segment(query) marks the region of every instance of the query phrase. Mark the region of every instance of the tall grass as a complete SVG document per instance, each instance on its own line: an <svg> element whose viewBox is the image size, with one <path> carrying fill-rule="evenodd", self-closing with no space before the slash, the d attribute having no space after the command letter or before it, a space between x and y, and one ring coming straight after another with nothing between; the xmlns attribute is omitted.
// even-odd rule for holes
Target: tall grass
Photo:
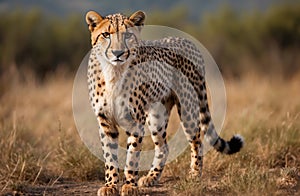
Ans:
<svg viewBox="0 0 300 196"><path fill-rule="evenodd" d="M0 191L2 190L19 187L20 184L24 185L46 184L51 185L66 178L71 178L74 180L93 180L102 178L103 171L101 165L102 163L89 153L82 143L76 130L73 120L71 104L72 77L68 76L68 80L64 78L67 76L59 73L57 77L49 77L42 85L29 78L21 81L15 81L5 92L1 97L0 120L0 147L1 151L0 164Z"/></svg>

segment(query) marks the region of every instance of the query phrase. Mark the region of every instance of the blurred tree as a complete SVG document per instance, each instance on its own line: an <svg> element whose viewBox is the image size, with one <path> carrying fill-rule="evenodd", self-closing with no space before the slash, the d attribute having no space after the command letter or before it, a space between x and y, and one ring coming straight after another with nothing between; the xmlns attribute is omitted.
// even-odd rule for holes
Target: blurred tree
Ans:
<svg viewBox="0 0 300 196"><path fill-rule="evenodd" d="M210 51L223 72L227 75L240 76L244 73L250 70L266 74L276 73L289 77L300 70L300 58L298 54L300 50L300 5L296 4L271 7L266 12L240 13L235 11L229 7L223 7L219 10L213 13L206 14L200 21L188 19L188 10L184 7L176 7L168 11L155 11L151 13L147 13L147 19L146 24L163 25L173 27L191 34L203 43L206 48ZM74 15L64 19L54 17L48 18L38 10L32 10L27 12L21 11L17 11L0 14L0 77L12 64L22 74L23 70L30 69L41 79L47 74L61 68L65 69L70 72L76 69L84 56L91 48L90 43L89 33L85 23L83 15Z"/></svg>
<svg viewBox="0 0 300 196"><path fill-rule="evenodd" d="M153 11L152 13L148 14L147 13L147 17L146 24L151 25L162 25L170 27L177 28L183 30L183 29L187 23L188 19L188 11L186 7L176 7L172 9L167 13L163 11Z"/></svg>
<svg viewBox="0 0 300 196"><path fill-rule="evenodd" d="M74 70L80 63L85 54L89 51L90 45L89 34L84 22L83 17L72 16L63 21L55 18L47 18L38 11L37 10L33 10L26 13L18 11L11 13L2 15L0 25L1 30L0 33L1 46L0 50L1 54L0 61L0 68L2 73L7 69L9 65L16 65L18 70L31 69L35 71L41 80L48 72L53 72L60 66L64 66L64 69Z"/></svg>
<svg viewBox="0 0 300 196"><path fill-rule="evenodd" d="M292 5L294 6L286 5L280 6L271 8L267 14L265 19L265 23L263 31L265 38L269 39L273 43L277 44L277 46L283 49L291 47L300 47L300 5Z"/></svg>

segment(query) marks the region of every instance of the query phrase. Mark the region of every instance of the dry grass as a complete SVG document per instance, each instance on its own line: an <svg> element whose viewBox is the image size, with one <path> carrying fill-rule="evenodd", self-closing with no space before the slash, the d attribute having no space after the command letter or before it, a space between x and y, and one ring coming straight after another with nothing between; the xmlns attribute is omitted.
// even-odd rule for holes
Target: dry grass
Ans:
<svg viewBox="0 0 300 196"><path fill-rule="evenodd" d="M185 170L180 169L183 166L188 169L186 161L190 156L184 155L179 159L177 163L171 163L167 168L164 175L175 174L180 174L180 179L175 184L173 193L185 195L197 195L201 193L207 195L223 194L226 193L230 195L235 194L259 195L263 194L267 195L282 194L299 194L300 188L299 180L300 174L300 101L299 87L300 80L297 78L288 82L280 81L276 81L270 78L264 79L251 76L239 81L226 81L228 101L227 115L224 130L221 135L229 139L232 134L239 133L244 136L246 144L243 150L238 154L231 156L227 156L221 155L215 152L209 152L205 157L203 177L200 183L190 181L185 178Z"/></svg>
<svg viewBox="0 0 300 196"><path fill-rule="evenodd" d="M162 181L166 181L165 186L169 195L186 195L245 194L250 195L299 194L300 184L299 180L300 156L300 110L299 77L287 82L275 79L264 79L254 76L250 76L239 81L225 80L228 100L227 115L222 136L228 139L235 133L240 133L245 137L246 145L241 152L232 156L224 156L212 151L205 156L203 176L199 183L185 178L189 165L189 155L188 151L173 162L166 166L163 176ZM71 102L72 86L72 77L66 77L62 74L55 77L50 77L44 84L40 84L30 77L21 82L15 79L3 92L0 96L1 103L0 112L0 147L1 151L0 168L0 189L2 193L12 190L22 191L28 186L46 185L50 187L67 179L73 181L82 182L98 180L103 178L103 164L90 154L81 141L75 127L72 114Z"/></svg>
<svg viewBox="0 0 300 196"><path fill-rule="evenodd" d="M1 97L0 117L0 146L1 150L0 169L0 191L6 189L15 188L26 185L43 184L52 185L59 181L70 178L77 181L86 180L94 180L103 177L103 171L100 166L103 164L92 156L82 143L75 127L72 114L72 80L70 76L67 80L62 74L58 76L50 78L43 84L38 84L35 80L28 78L23 81L14 81Z"/></svg>

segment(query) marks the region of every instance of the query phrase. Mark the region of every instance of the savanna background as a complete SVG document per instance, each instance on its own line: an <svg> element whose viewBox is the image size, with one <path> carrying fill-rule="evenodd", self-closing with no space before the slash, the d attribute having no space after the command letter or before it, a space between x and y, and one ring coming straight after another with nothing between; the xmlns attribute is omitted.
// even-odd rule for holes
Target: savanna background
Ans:
<svg viewBox="0 0 300 196"><path fill-rule="evenodd" d="M155 195L300 195L300 30L300 1L280 1L272 0L250 1L198 1L194 0L138 1L62 1L0 0L0 170L0 195L59 195L63 194L82 195L95 195L97 190L103 183L103 163L90 153L80 139L74 123L72 111L72 86L76 71L81 61L90 48L90 37L84 18L86 11L93 9L104 15L116 12L131 13L139 9L146 11L147 15L146 24L171 26L186 32L198 39L210 52L216 61L223 75L227 94L227 115L221 136L228 139L236 132L244 136L246 144L240 153L232 156L225 156L212 151L205 156L203 175L200 182L195 182L185 177L189 166L189 149L166 167L160 184L152 189L144 189L144 194Z"/></svg>

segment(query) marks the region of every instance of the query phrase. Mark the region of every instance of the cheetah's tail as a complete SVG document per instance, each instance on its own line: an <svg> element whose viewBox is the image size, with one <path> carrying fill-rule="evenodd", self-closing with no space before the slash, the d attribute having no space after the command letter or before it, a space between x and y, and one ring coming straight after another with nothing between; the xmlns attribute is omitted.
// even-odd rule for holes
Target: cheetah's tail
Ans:
<svg viewBox="0 0 300 196"><path fill-rule="evenodd" d="M243 146L244 143L243 138L243 137L239 135L235 135L229 140L231 141L226 141L220 137L218 139L214 145L213 146L217 151L228 155L233 154L240 151L240 150Z"/></svg>
<svg viewBox="0 0 300 196"><path fill-rule="evenodd" d="M218 135L213 126L211 127L210 127L205 135L205 139L213 146L215 150L224 154L229 154L227 155L233 154L240 151L241 148L243 147L244 143L243 137L239 135L238 134L233 136L230 140L231 141L226 141Z"/></svg>

